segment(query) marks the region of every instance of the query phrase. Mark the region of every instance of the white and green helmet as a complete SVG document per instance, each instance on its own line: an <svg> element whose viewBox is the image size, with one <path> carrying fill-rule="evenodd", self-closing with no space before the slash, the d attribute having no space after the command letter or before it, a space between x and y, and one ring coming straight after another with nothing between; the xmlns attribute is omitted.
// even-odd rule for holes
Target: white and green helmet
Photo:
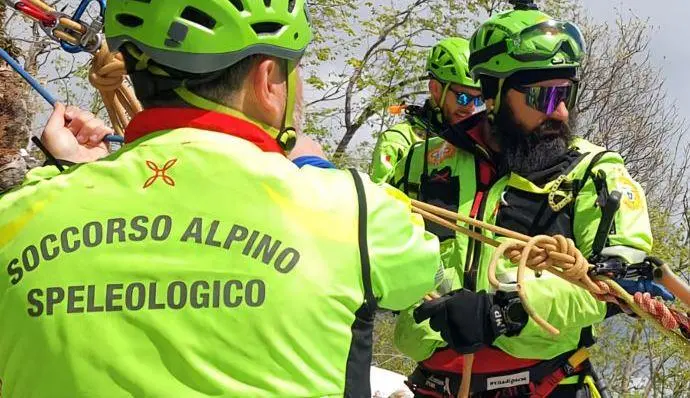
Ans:
<svg viewBox="0 0 690 398"><path fill-rule="evenodd" d="M168 76L167 72L156 66L149 66L148 61L186 73L198 75L221 71L252 55L268 55L285 60L287 64L287 101L283 128L279 131L263 126L277 141L283 149L290 150L295 145L296 133L292 126L297 82L296 65L313 37L306 0L113 0L108 3L105 16L105 34L110 47L114 52L125 48L134 56L142 67L158 75ZM227 113L233 113L229 109L197 95L182 85L174 90L184 101L197 107Z"/></svg>
<svg viewBox="0 0 690 398"><path fill-rule="evenodd" d="M474 80L471 76L469 66L470 48L469 41L463 38L457 37L451 37L440 41L433 47L427 59L426 68L430 75L435 79L445 83L457 84L475 88L479 88L479 83Z"/></svg>

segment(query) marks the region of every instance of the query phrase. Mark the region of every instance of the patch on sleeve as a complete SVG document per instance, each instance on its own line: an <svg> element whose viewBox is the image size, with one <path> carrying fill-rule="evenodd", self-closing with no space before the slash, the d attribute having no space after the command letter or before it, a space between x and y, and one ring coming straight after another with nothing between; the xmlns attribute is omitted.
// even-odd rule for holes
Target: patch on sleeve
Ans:
<svg viewBox="0 0 690 398"><path fill-rule="evenodd" d="M621 199L622 205L631 210L640 210L643 205L642 196L640 192L640 188L628 177L623 175L616 176L616 188L621 194Z"/></svg>
<svg viewBox="0 0 690 398"><path fill-rule="evenodd" d="M446 160L453 157L457 152L454 146L446 142L444 142L440 147L433 150L428 153L427 158L429 164L433 166L438 166Z"/></svg>

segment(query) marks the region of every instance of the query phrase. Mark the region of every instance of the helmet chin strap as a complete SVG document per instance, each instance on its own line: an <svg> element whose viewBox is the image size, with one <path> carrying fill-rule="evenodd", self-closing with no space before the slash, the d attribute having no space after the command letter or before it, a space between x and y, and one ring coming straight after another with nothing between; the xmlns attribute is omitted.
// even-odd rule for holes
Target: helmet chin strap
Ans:
<svg viewBox="0 0 690 398"><path fill-rule="evenodd" d="M294 111L296 100L298 82L297 69L297 62L292 60L286 60L285 63L287 76L286 103L285 118L283 122L283 127L275 138L278 143L284 151L288 152L293 149L296 143L297 134L294 125Z"/></svg>
<svg viewBox="0 0 690 398"><path fill-rule="evenodd" d="M282 132L274 127L251 118L237 110L217 103L194 93L185 87L180 87L174 90L177 95L185 102L197 108L203 109L228 115L247 121L255 125L277 140L281 133Z"/></svg>
<svg viewBox="0 0 690 398"><path fill-rule="evenodd" d="M498 89L496 95L494 99L494 107L490 110L487 109L487 119L492 123L494 122L495 118L499 111L501 104L503 87L505 82L505 78L501 78L498 82Z"/></svg>
<svg viewBox="0 0 690 398"><path fill-rule="evenodd" d="M177 95L184 101L193 106L199 108L229 115L255 124L276 140L283 151L288 152L296 145L296 131L293 126L294 107L295 107L297 87L297 78L296 63L293 61L286 61L287 85L285 118L282 129L278 129L269 125L250 118L241 112L232 108L219 104L192 92L184 86L174 90Z"/></svg>
<svg viewBox="0 0 690 398"><path fill-rule="evenodd" d="M444 85L440 99L440 100L437 104L432 95L430 97L431 102L434 107L435 116L438 123L443 123L443 112L441 107L445 102L446 96L450 87L451 83L447 81Z"/></svg>
<svg viewBox="0 0 690 398"><path fill-rule="evenodd" d="M182 100L191 105L198 108L225 114L244 120L256 125L276 140L279 145L285 152L289 152L296 145L296 132L293 126L294 123L293 118L296 99L297 85L298 81L297 74L296 61L286 60L285 63L287 88L285 118L283 122L283 128L279 130L267 124L258 121L251 118L239 111L215 102L194 93L187 88L184 81L180 87L173 90ZM135 69L140 70L148 69L153 74L167 77L171 76L165 70L149 63L150 58L134 46L127 46L129 53L138 61Z"/></svg>

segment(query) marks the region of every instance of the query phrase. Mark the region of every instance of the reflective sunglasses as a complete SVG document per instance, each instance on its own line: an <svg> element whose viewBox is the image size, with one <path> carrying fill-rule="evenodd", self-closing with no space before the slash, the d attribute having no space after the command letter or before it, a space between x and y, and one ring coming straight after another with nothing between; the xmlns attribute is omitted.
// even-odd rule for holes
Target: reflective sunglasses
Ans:
<svg viewBox="0 0 690 398"><path fill-rule="evenodd" d="M515 87L516 90L525 94L527 105L539 111L549 115L554 112L561 102L565 103L566 108L570 111L575 105L577 96L578 86L576 81L569 85L547 86L528 86Z"/></svg>
<svg viewBox="0 0 690 398"><path fill-rule="evenodd" d="M463 106L467 106L471 103L473 103L475 107L480 107L484 105L484 103L481 96L473 96L469 94L464 92L460 92L456 91L449 87L449 91L453 92L456 96L456 104Z"/></svg>

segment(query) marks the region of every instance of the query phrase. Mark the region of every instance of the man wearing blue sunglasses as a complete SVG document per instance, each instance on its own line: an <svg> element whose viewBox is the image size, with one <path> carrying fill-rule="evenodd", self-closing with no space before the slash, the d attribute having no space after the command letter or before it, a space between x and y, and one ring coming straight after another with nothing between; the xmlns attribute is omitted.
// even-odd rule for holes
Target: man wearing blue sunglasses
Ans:
<svg viewBox="0 0 690 398"><path fill-rule="evenodd" d="M422 106L407 106L405 110L405 121L393 126L379 135L374 151L370 172L372 179L377 182L390 181L396 165L407 153L415 143L423 142L425 138L441 134L451 134L451 126L469 119L484 108L479 83L470 78L468 65L469 53L469 43L463 38L452 37L440 41L431 50L427 59L426 68L429 75L429 97ZM478 126L480 118L471 120L472 126Z"/></svg>

